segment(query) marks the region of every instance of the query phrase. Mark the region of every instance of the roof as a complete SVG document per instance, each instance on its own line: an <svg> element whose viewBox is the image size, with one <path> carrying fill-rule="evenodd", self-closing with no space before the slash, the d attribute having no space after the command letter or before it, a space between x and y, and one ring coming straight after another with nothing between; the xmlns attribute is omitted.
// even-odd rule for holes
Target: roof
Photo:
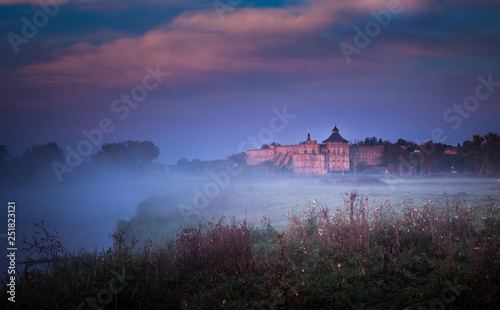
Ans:
<svg viewBox="0 0 500 310"><path fill-rule="evenodd" d="M342 137L339 133L339 131L337 127L335 126L333 130L332 129L332 133L329 138L323 141L323 143L331 142L335 142L348 143L348 141Z"/></svg>

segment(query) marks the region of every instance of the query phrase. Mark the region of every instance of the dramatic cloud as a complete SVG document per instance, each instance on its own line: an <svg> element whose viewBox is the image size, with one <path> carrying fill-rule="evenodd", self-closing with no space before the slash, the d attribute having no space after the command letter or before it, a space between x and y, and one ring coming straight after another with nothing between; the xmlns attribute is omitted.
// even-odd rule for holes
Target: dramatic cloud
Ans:
<svg viewBox="0 0 500 310"><path fill-rule="evenodd" d="M82 128L90 128L104 116L109 116L111 102L141 83L148 67L159 66L170 74L137 110L110 140L140 138L162 140L173 158L199 156L199 145L168 149L168 141L197 139L199 127L206 135L206 149L219 142L221 133L237 126L242 131L227 133L226 138L238 141L260 123L254 117L260 117L274 105L286 105L303 119L294 126L320 124L326 128L339 119L363 119L363 128L358 122L354 125L360 137L372 128L385 131L383 138L399 137L428 139L433 127L450 128L442 117L444 111L473 92L479 74L499 79L500 30L498 5L490 1L338 0L243 1L229 10L217 12L212 1L199 0L193 1L81 1L73 0L15 54L5 34L2 49L6 56L1 64L2 84L2 129L14 125L24 127L23 135L5 138L6 144L40 142L44 136L49 141L79 139ZM10 5L0 6L6 32L22 33L22 16L29 18L40 8L34 2L32 7ZM481 120L493 116L486 103L465 121L476 125L465 127L468 137L459 131L449 132L455 141L462 141L486 126ZM350 63L339 46L342 42L354 47ZM204 158L222 157L230 153L217 150ZM381 25L380 16L391 10L390 20ZM172 137L180 132L192 132L194 136ZM291 143L297 139L295 133L287 132ZM487 131L498 128L490 121ZM392 130L404 126L405 133ZM392 124L380 126L381 119ZM59 128L74 128L70 132Z"/></svg>
<svg viewBox="0 0 500 310"><path fill-rule="evenodd" d="M288 73L292 71L303 72L307 67L312 71L324 66L325 61L344 66L344 59L339 59L337 51L332 51L331 55L322 58L289 56L280 59L266 56L275 49L293 48L302 43L300 39L307 35L311 36L329 26L349 21L345 11L367 14L372 10L382 10L392 3L398 6L403 5L398 1L366 0L364 1L315 1L308 5L261 9L243 8L225 14L222 22L214 10L194 11L186 12L167 24L150 31L139 37L118 39L98 46L83 43L69 47L58 52L61 56L53 62L36 64L20 69L17 73L25 76L33 82L45 85L72 83L88 83L103 86L115 86L133 83L144 73L144 67L159 64L172 72L178 81L195 72L217 71L219 72L272 71ZM418 1L419 5L414 4L406 10L419 10L426 7L426 2ZM321 42L309 47L312 50L320 48Z"/></svg>

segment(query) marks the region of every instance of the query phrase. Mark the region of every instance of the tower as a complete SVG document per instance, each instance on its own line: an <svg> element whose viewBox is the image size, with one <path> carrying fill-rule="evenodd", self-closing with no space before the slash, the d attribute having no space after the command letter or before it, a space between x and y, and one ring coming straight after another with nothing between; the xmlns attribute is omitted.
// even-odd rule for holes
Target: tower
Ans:
<svg viewBox="0 0 500 310"><path fill-rule="evenodd" d="M321 145L321 150L325 155L325 167L327 171L340 171L349 170L349 148L348 141L339 134L339 130L336 125L335 125L329 138L323 141Z"/></svg>

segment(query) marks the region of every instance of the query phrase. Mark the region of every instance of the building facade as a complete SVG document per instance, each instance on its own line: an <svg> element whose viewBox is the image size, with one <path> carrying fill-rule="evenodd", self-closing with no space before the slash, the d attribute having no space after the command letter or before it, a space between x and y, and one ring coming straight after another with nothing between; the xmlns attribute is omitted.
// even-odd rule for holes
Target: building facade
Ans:
<svg viewBox="0 0 500 310"><path fill-rule="evenodd" d="M370 166L374 166L380 164L380 159L383 154L384 145L366 146L361 146L351 145L349 148L351 164L357 166L363 164Z"/></svg>
<svg viewBox="0 0 500 310"><path fill-rule="evenodd" d="M383 146L370 147L368 146L349 146L349 142L340 135L337 127L335 125L330 136L319 145L316 140L312 140L309 133L306 141L296 145L270 145L268 148L247 150L247 165L258 165L265 162L275 167L286 167L296 174L326 174L332 172L349 170L351 166L360 164L364 161L368 165L376 165L380 163L380 158L383 152Z"/></svg>

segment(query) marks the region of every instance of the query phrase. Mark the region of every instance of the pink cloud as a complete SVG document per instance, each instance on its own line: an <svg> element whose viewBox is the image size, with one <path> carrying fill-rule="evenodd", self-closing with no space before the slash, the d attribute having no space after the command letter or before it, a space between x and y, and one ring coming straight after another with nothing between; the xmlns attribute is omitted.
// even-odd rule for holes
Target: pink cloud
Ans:
<svg viewBox="0 0 500 310"><path fill-rule="evenodd" d="M405 55L413 57L422 57L443 58L447 58L453 56L447 51L445 51L438 48L431 48L419 46L411 43L405 42L399 42L397 43L386 45L386 49L393 53L401 55Z"/></svg>
<svg viewBox="0 0 500 310"><path fill-rule="evenodd" d="M0 6L3 5L23 4L27 4L29 3L36 4L39 2L36 0L0 0Z"/></svg>
<svg viewBox="0 0 500 310"><path fill-rule="evenodd" d="M114 2L114 6L123 6L132 3L136 4L136 1L116 0L0 0L0 6L5 5L28 4L38 4L41 2L51 2L56 1L61 4L75 3L80 4L80 3L87 4L97 4L106 5L103 7L112 7ZM171 0L167 1L159 0L142 0L141 4L151 3L157 5L167 6L171 7L178 6L180 7L188 5L186 1L180 0Z"/></svg>
<svg viewBox="0 0 500 310"><path fill-rule="evenodd" d="M225 15L224 21L220 21L214 10L184 13L170 23L134 38L122 38L96 46L84 43L78 44L59 51L60 57L53 62L31 65L18 70L17 74L22 76L33 85L90 84L103 87L131 85L141 80L145 73L145 67L159 65L166 70L170 71L177 83L188 81L193 75L211 72L264 72L310 74L314 75L338 67L345 67L345 59L336 57L334 52L322 59L310 58L301 59L291 58L263 57L262 52L267 50L292 48L301 36L315 35L319 31L330 25L338 24L340 20L345 21L344 10L361 10L369 14L369 10L387 7L388 0L334 1L319 1L311 1L309 6L296 6L279 9L275 8L259 9L241 8ZM422 9L425 5L421 4L411 9ZM426 1L414 1L422 3Z"/></svg>

